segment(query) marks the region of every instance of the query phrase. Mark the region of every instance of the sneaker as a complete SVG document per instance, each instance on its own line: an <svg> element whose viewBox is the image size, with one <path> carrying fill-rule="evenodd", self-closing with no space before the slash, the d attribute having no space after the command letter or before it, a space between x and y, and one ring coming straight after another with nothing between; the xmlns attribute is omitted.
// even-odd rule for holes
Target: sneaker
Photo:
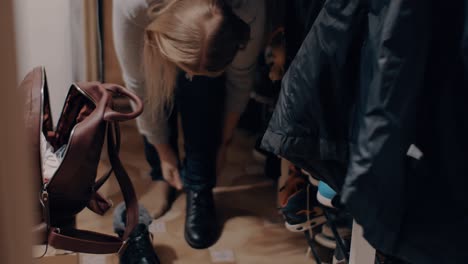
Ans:
<svg viewBox="0 0 468 264"><path fill-rule="evenodd" d="M329 225L327 224L322 226L322 229L320 233L316 234L315 239L316 242L321 245L327 248L332 249L336 249L336 241L332 231ZM344 222L340 222L342 223L337 223L337 230L338 234L342 239L346 241L349 240L350 242L352 230L350 225Z"/></svg>
<svg viewBox="0 0 468 264"><path fill-rule="evenodd" d="M289 176L284 186L279 190L279 197L280 211L283 215L285 219L285 225L288 230L292 232L302 232L319 226L325 223L326 219L323 210L319 205L315 193L317 190L313 185L308 184L305 178L298 169L291 165L289 172Z"/></svg>
<svg viewBox="0 0 468 264"><path fill-rule="evenodd" d="M309 182L316 187L318 187L319 182L320 181L316 178L310 173L303 169L301 169L301 172L308 177Z"/></svg>
<svg viewBox="0 0 468 264"><path fill-rule="evenodd" d="M332 264L343 264L347 263L346 258L341 249L337 248L337 244L332 232L328 225L323 225L322 232L317 234L314 238L317 244L334 251L333 256ZM344 227L338 227L338 233L343 240L346 248L349 248L351 240L351 229Z"/></svg>
<svg viewBox="0 0 468 264"><path fill-rule="evenodd" d="M337 249L336 248L334 252L332 264L347 264L347 261L344 255L341 250ZM349 248L349 244L348 240L345 240L345 243L347 243Z"/></svg>
<svg viewBox="0 0 468 264"><path fill-rule="evenodd" d="M335 206L333 204L333 200L337 194L329 185L322 181L319 181L318 188L317 196L317 200L323 205L331 208L335 208Z"/></svg>
<svg viewBox="0 0 468 264"><path fill-rule="evenodd" d="M324 247L316 243L313 243L315 244L309 246L307 249L307 257L308 257L317 261L316 257L319 259L322 264L332 264L334 255L334 250ZM316 256L315 257L312 251L312 247L315 252Z"/></svg>
<svg viewBox="0 0 468 264"><path fill-rule="evenodd" d="M343 223L338 223L337 226L337 231L339 236L345 239L351 238L352 230L350 226L346 224L346 225ZM322 230L320 234L321 234L327 237L333 237L333 233L329 225L328 224L323 226L322 225Z"/></svg>

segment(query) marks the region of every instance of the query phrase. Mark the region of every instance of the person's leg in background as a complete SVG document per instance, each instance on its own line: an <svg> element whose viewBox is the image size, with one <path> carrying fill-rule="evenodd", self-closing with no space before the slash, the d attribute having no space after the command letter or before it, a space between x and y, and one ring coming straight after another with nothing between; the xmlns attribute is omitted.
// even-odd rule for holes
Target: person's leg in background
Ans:
<svg viewBox="0 0 468 264"><path fill-rule="evenodd" d="M181 115L183 134L184 134L185 156L183 174L185 188L187 195L187 202L185 230L185 237L188 243L194 248L206 248L212 245L218 237L218 229L212 191L216 183L216 159L221 140L222 125L224 113L225 77L214 78L195 76L192 80L188 80L185 76L181 75L179 79L177 95L178 108Z"/></svg>

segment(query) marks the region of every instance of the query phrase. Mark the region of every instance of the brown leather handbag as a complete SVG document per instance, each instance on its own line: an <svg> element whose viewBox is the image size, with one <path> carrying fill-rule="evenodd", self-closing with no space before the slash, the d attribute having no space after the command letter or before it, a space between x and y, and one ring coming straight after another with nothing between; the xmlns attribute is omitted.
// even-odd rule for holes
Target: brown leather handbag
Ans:
<svg viewBox="0 0 468 264"><path fill-rule="evenodd" d="M106 254L120 252L125 246L125 241L138 222L138 206L133 186L118 156L120 140L118 122L136 118L143 110L143 103L137 96L121 86L96 82L78 83L71 85L55 130L53 129L46 75L43 67L38 67L29 73L19 86L26 94L25 119L32 151L34 191L37 204L37 221L33 231L39 238L38 244L48 244L58 249L95 254ZM75 229L75 216L86 207L101 215L111 207L110 203L96 192L110 176L113 171L117 179L127 207L127 225L123 238L82 230ZM43 158L41 152L41 133L54 150L63 149L63 158L50 179L43 180ZM135 103L134 112L122 113L113 109L113 97L116 95L126 96ZM96 180L97 169L106 136L108 156L112 167L108 173Z"/></svg>

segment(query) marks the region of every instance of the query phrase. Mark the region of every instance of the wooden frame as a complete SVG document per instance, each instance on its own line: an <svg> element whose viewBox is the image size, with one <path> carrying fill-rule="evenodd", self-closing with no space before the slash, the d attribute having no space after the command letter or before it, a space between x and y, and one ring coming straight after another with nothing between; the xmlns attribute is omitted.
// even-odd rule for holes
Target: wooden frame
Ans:
<svg viewBox="0 0 468 264"><path fill-rule="evenodd" d="M102 0L102 31L103 41L102 45L103 49L103 66L104 81L117 84L124 85L122 78L122 74L119 63L117 59L115 50L114 45L113 33L112 28L112 16L113 0Z"/></svg>
<svg viewBox="0 0 468 264"><path fill-rule="evenodd" d="M32 203L32 184L30 180L29 156L26 144L26 133L24 125L23 104L17 88L17 63L15 39L15 16L13 0L2 1L0 12L0 31L2 35L0 46L0 77L2 81L3 102L0 106L0 119L5 124L0 131L0 136L4 141L0 155L0 201L1 205L0 216L0 232L2 236L0 243L0 255L1 263L8 264L22 264L31 263L32 254L31 250L32 242L32 214L33 210Z"/></svg>
<svg viewBox="0 0 468 264"><path fill-rule="evenodd" d="M86 67L86 79L90 81L95 80L93 81L99 80L99 55L98 38L99 34L97 24L98 26L98 18L97 13L98 13L96 1L94 0L83 0L83 8L85 40Z"/></svg>

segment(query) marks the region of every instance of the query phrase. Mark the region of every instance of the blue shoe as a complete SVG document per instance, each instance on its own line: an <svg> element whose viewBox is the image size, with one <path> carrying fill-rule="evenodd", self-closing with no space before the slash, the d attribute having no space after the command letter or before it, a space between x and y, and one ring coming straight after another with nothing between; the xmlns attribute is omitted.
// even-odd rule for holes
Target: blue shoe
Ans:
<svg viewBox="0 0 468 264"><path fill-rule="evenodd" d="M335 207L332 202L335 197L337 194L329 185L322 181L320 181L318 185L317 200L323 205L331 208L335 208Z"/></svg>
<svg viewBox="0 0 468 264"><path fill-rule="evenodd" d="M291 166L289 176L284 186L280 189L279 196L279 200L280 208L279 208L285 219L285 225L288 230L292 232L303 232L321 225L325 223L326 219L323 211L320 207L315 194L317 188L307 183L306 179L301 174L299 170Z"/></svg>

